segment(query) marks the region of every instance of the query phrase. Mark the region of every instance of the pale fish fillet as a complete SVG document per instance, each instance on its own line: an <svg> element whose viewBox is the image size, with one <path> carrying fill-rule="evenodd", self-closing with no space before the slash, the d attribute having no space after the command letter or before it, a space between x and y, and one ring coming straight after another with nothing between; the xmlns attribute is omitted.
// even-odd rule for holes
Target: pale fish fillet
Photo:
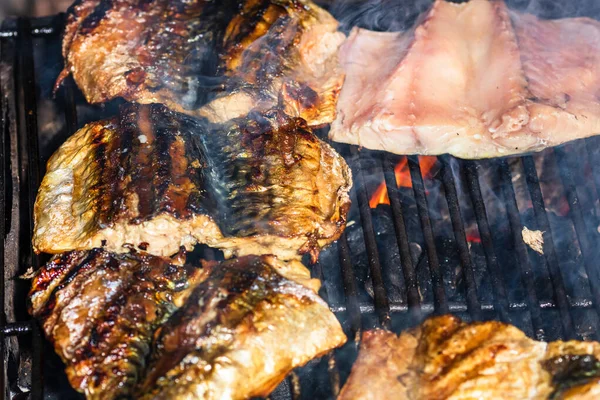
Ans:
<svg viewBox="0 0 600 400"><path fill-rule="evenodd" d="M331 128L330 135L332 140L402 154L451 154L465 158L482 158L535 151L571 140L600 133L600 106L597 97L600 87L598 69L600 62L600 22L585 18L544 21L532 16L509 11L502 1L473 0L460 4L437 1L408 32L381 33L355 28L341 49L340 58L346 73L346 78L338 104L338 115Z"/></svg>

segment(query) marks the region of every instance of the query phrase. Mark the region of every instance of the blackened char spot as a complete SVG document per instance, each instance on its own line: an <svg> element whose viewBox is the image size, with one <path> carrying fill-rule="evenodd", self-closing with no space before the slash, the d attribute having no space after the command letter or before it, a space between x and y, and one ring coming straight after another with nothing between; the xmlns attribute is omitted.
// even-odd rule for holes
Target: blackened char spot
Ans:
<svg viewBox="0 0 600 400"><path fill-rule="evenodd" d="M141 390L146 390L152 387L158 378L179 364L185 356L196 349L197 343L201 343L201 338L210 338L217 327L233 328L239 324L242 319L252 312L256 305L273 294L282 278L270 267L263 263L260 257L251 256L229 261L214 269L208 279L200 284L189 297L184 306L171 316L161 330L151 367ZM214 339L223 343L214 343L209 347L215 351L222 351L226 349L229 341L234 340L226 334L224 338L218 335Z"/></svg>
<svg viewBox="0 0 600 400"><path fill-rule="evenodd" d="M542 365L552 376L552 383L554 387L554 392L549 396L549 400L562 398L562 394L569 389L574 387L583 385L600 377L600 362L593 354L564 354L544 361Z"/></svg>
<svg viewBox="0 0 600 400"><path fill-rule="evenodd" d="M153 216L157 208L155 194L154 181L157 174L156 167L157 167L156 140L154 136L154 128L152 118L152 106L140 105L132 110L131 120L122 121L126 125L126 129L130 129L132 137L132 169L131 173L132 177L128 191L136 194L138 202L138 216L131 221L134 223L140 223Z"/></svg>
<svg viewBox="0 0 600 400"><path fill-rule="evenodd" d="M167 195L167 191L172 181L172 162L170 154L170 147L174 140L175 133L178 132L179 127L175 118L168 118L172 116L170 114L166 119L160 110L152 109L151 114L151 120L154 131L155 138L153 167L154 175L152 181L152 185L154 192L154 197L158 203L156 206L156 212L166 211L176 217L180 217L181 211L172 206L171 200ZM143 213L141 217L147 217Z"/></svg>
<svg viewBox="0 0 600 400"><path fill-rule="evenodd" d="M127 84L131 86L136 87L142 84L145 80L147 75L145 71L139 67L133 69L128 71L125 73L125 77Z"/></svg>
<svg viewBox="0 0 600 400"><path fill-rule="evenodd" d="M296 84L288 84L284 87L287 93L291 100L297 102L302 109L309 109L316 106L319 99L318 95L312 88L305 84L300 82Z"/></svg>
<svg viewBox="0 0 600 400"><path fill-rule="evenodd" d="M115 218L119 216L120 212L123 208L123 197L119 185L119 180L121 168L121 135L117 134L111 134L110 128L103 128L98 137L100 143L97 145L95 159L97 162L101 185L94 189L99 191L101 202L99 211L97 217L100 227L104 228L112 225ZM110 138L106 137L110 134Z"/></svg>
<svg viewBox="0 0 600 400"><path fill-rule="evenodd" d="M41 292L46 290L51 283L61 275L66 268L67 268L78 259L82 257L82 252L76 251L62 253L55 257L49 262L47 266L38 270L32 284L32 292Z"/></svg>
<svg viewBox="0 0 600 400"><path fill-rule="evenodd" d="M44 319L50 315L53 311L56 303L56 298L57 294L74 280L79 274L81 270L93 266L99 253L99 249L93 249L88 252L83 260L79 260L73 264L72 260L69 258L60 261L64 261L66 266L72 267L68 273L63 279L61 283L55 287L49 297L45 306L37 317Z"/></svg>
<svg viewBox="0 0 600 400"><path fill-rule="evenodd" d="M101 0L99 4L95 7L93 12L86 18L84 20L81 25L81 34L87 34L97 26L105 18L107 13L113 6L113 0Z"/></svg>

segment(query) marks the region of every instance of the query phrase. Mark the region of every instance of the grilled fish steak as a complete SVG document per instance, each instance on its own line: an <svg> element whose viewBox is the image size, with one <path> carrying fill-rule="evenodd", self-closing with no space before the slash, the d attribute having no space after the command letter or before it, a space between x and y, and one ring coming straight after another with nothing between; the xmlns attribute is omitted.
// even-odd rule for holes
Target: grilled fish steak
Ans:
<svg viewBox="0 0 600 400"><path fill-rule="evenodd" d="M84 393L88 399L116 399L128 395L139 380L149 353L152 336L155 330L184 300L194 286L208 275L208 269L183 266L171 259L138 254L112 254L99 249L88 251L73 251L56 256L36 273L30 293L30 313L41 321L46 336L54 345L55 350L65 363L68 379L75 389Z"/></svg>
<svg viewBox="0 0 600 400"><path fill-rule="evenodd" d="M317 254L320 247L338 238L344 227L350 202L348 194L351 184L351 173L344 160L329 146L314 136L301 119L287 117L278 111L251 114L247 118L231 121L224 125L213 125L169 110L161 105L125 105L117 118L89 124L66 141L50 160L35 205L34 249L39 252L56 253L102 247L111 251L126 252L131 245L154 255L167 256L178 252L181 246L188 248L199 242L224 250L228 254L274 254L286 259L297 257L302 253Z"/></svg>
<svg viewBox="0 0 600 400"><path fill-rule="evenodd" d="M468 324L453 316L447 315L429 319L420 326L397 336L393 333L381 330L368 331L363 334L359 355L348 379L339 396L339 400L356 399L440 400L445 399L536 399L597 399L600 393L600 343L575 341L540 342L530 339L521 331L513 326L498 322L481 322Z"/></svg>
<svg viewBox="0 0 600 400"><path fill-rule="evenodd" d="M249 271L256 271L259 265L282 285L281 292L290 287L296 289L300 295L306 292L317 293L321 282L310 278L310 271L298 261L282 262L273 256L255 257L222 264L203 262L200 268L185 262L185 254L181 253L172 259L140 253L118 254L94 248L90 251L73 251L58 255L36 273L30 293L30 313L41 321L45 333L66 365L66 371L71 385L90 399L111 399L132 397L135 387L145 375L147 360L150 356L154 336L158 328L183 304L193 291L196 297L205 295L194 290L216 290L220 293L244 289L251 291L257 288L230 286L246 278L237 276L244 265L252 265ZM330 323L324 329L339 335L339 325L326 309L325 314L317 321ZM342 338L334 336L326 341L316 343L324 349L327 343L334 345ZM314 354L314 349L309 347L300 357L307 360ZM273 359L282 365L290 362L287 358L273 355ZM313 308L307 300L307 319ZM223 281L223 277L230 277L231 281ZM269 292L269 299L277 297ZM239 266L232 269L231 264Z"/></svg>
<svg viewBox="0 0 600 400"><path fill-rule="evenodd" d="M355 29L342 47L339 58L345 69L346 78L338 104L338 115L329 134L333 140L401 154L451 154L465 158L482 158L529 152L600 133L600 22L587 18L575 18L547 21L525 14L510 12L502 1L474 0L459 4L436 0L430 11L424 14L411 31L386 33Z"/></svg>
<svg viewBox="0 0 600 400"><path fill-rule="evenodd" d="M208 279L200 284L180 309L160 328L147 375L139 388L138 397L145 399L244 399L268 395L292 369L343 344L346 339L336 318L323 301L313 290L285 278L272 268L268 257L248 256L227 261L215 268Z"/></svg>
<svg viewBox="0 0 600 400"><path fill-rule="evenodd" d="M209 117L215 123L247 114L252 109L269 109L278 104L290 115L305 118L311 126L329 123L334 119L337 97L343 81L343 74L337 60L337 51L345 36L337 31L338 23L332 16L309 0L193 0L189 1L175 0L81 0L70 8L63 46L63 55L66 63L57 85L70 73L90 103L97 103L120 97L141 103L162 103L174 110L192 115Z"/></svg>

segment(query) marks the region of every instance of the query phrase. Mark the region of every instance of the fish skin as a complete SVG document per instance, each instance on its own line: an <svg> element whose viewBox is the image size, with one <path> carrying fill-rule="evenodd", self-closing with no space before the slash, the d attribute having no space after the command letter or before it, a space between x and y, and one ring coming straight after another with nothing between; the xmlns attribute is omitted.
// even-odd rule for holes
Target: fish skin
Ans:
<svg viewBox="0 0 600 400"><path fill-rule="evenodd" d="M316 256L320 248L337 239L344 229L350 202L348 193L352 183L351 172L342 157L315 136L301 119L288 117L278 110L250 115L224 124L213 124L171 111L162 105L143 105L130 104L122 107L117 117L87 125L66 141L50 160L35 203L33 247L38 252L56 253L100 247L116 252L128 252L130 246L161 257L177 253L182 246L190 250L198 242L222 249L227 255L274 254L286 259L297 258L306 252Z"/></svg>
<svg viewBox="0 0 600 400"><path fill-rule="evenodd" d="M245 115L253 109L264 110L279 106L292 116L305 118L312 127L330 123L335 117L335 105L343 80L343 73L337 62L337 50L346 36L337 31L338 23L332 16L309 0L194 0L190 1L176 0L81 0L69 9L63 45L65 67L56 83L57 89L66 77L71 75L90 103L101 103L119 97L140 103L161 103L178 112L207 117L214 123Z"/></svg>
<svg viewBox="0 0 600 400"><path fill-rule="evenodd" d="M380 329L363 332L358 358L339 396L339 400L351 400L392 398L400 400L422 400L511 399L550 400L558 387L552 372L547 363L560 357L587 356L600 357L600 343L585 341L558 341L546 343L531 339L514 326L496 321L466 323L451 314L429 318L417 327L398 334ZM599 379L592 377L562 391L561 399L580 400L597 398L600 393ZM365 380L371 384L364 385Z"/></svg>
<svg viewBox="0 0 600 400"><path fill-rule="evenodd" d="M67 376L73 388L85 394L87 399L114 399L129 395L143 374L154 332L184 300L194 286L208 276L210 268L199 268L192 266L183 266L171 259L136 253L126 254L116 254L96 249L88 251L74 251L55 256L50 262L36 272L29 295L29 312L40 321L44 332L58 354L65 363Z"/></svg>
<svg viewBox="0 0 600 400"><path fill-rule="evenodd" d="M346 338L336 318L322 299L312 290L282 276L268 257L247 256L226 261L216 268L208 279L199 285L186 302L159 331L145 380L140 384L138 393L140 399L244 399L267 396L285 377L292 369L343 344Z"/></svg>

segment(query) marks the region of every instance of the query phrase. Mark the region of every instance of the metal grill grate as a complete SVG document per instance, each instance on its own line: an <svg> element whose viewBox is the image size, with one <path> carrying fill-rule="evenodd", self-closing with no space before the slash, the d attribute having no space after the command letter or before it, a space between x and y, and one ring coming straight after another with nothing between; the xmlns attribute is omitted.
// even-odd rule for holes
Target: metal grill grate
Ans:
<svg viewBox="0 0 600 400"><path fill-rule="evenodd" d="M531 156L489 161L461 161L449 156L438 157L434 177L423 174L418 156L409 156L406 163L413 187L397 187L394 169L402 157L337 144L333 145L348 161L354 174L353 206L349 216L354 224L311 266L313 275L323 281L322 295L342 322L351 342L345 347L298 370L271 395L272 399L331 398L338 394L356 355L360 330L380 326L397 331L421 322L428 314L454 312L469 320L498 319L513 323L533 337L550 341L559 338L597 339L600 292L597 262L599 243L600 140L593 138ZM61 66L58 58L63 16L44 20L6 20L0 31L0 80L2 121L0 142L1 176L0 226L4 240L0 256L3 272L0 276L0 345L2 369L0 388L8 397L23 398L29 390L31 399L76 397L69 389L49 345L43 347L38 325L29 321L24 309L27 283L14 278L42 262L31 250L32 206L45 160L56 147L85 122L113 113L115 106L98 107L86 106L72 82L60 91L56 100L51 98L50 87ZM521 233L524 226L543 231L544 256L538 255L526 246ZM390 204L371 209L368 203L375 183L386 182ZM553 165L558 174L554 179L545 179L538 168L542 159ZM52 107L61 122L49 129L42 113ZM555 196L567 211L559 214L552 209ZM208 248L203 256L218 259L219 255ZM479 232L475 241L469 237L471 229ZM544 197L544 185L553 189Z"/></svg>

